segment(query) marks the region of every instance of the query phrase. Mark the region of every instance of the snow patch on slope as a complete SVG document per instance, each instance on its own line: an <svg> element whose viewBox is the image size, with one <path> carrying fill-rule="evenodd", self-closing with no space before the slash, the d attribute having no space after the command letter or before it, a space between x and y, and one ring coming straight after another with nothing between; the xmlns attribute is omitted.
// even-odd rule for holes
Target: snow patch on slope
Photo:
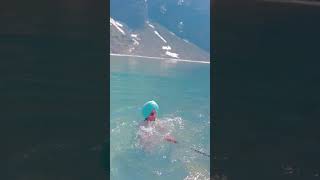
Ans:
<svg viewBox="0 0 320 180"><path fill-rule="evenodd" d="M123 27L123 25L117 21L114 22L120 27Z"/></svg>
<svg viewBox="0 0 320 180"><path fill-rule="evenodd" d="M133 38L132 41L133 39L134 43L135 44L132 44L136 46L140 44L138 40L137 42L137 40Z"/></svg>
<svg viewBox="0 0 320 180"><path fill-rule="evenodd" d="M174 36L175 36L175 33L174 33L170 31L169 32L170 34Z"/></svg>
<svg viewBox="0 0 320 180"><path fill-rule="evenodd" d="M168 51L166 51L166 55L171 56L169 57L179 58L179 54L170 52Z"/></svg>
<svg viewBox="0 0 320 180"><path fill-rule="evenodd" d="M131 37L136 38L139 36L136 34L131 34Z"/></svg>
<svg viewBox="0 0 320 180"><path fill-rule="evenodd" d="M131 37L132 42L133 40L133 44L129 49L129 53L132 53L135 49L136 47L140 45L139 39L140 40L141 40L138 36L138 34L132 34L130 35Z"/></svg>
<svg viewBox="0 0 320 180"><path fill-rule="evenodd" d="M184 39L183 40L184 42L189 43L190 43L188 40Z"/></svg>
<svg viewBox="0 0 320 180"><path fill-rule="evenodd" d="M124 26L123 25L116 21L114 19L110 17L110 25L112 25L116 27L117 30L118 28L118 31L122 33L123 35L127 35L126 34L122 28L120 28Z"/></svg>
<svg viewBox="0 0 320 180"><path fill-rule="evenodd" d="M171 50L171 47L169 46L162 46L162 49L165 50Z"/></svg>
<svg viewBox="0 0 320 180"><path fill-rule="evenodd" d="M137 41L141 40L141 39L138 34L131 34L131 37L134 39L139 40Z"/></svg>
<svg viewBox="0 0 320 180"><path fill-rule="evenodd" d="M147 25L153 29L155 29L155 27L151 24L149 24Z"/></svg>
<svg viewBox="0 0 320 180"><path fill-rule="evenodd" d="M153 32L165 43L167 43L167 41L156 31Z"/></svg>

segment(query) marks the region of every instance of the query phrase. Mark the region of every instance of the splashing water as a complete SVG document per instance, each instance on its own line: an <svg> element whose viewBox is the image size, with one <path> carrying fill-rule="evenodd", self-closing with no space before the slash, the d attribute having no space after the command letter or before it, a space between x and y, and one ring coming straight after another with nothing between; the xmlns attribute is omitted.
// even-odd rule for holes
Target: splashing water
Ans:
<svg viewBox="0 0 320 180"><path fill-rule="evenodd" d="M174 118L165 118L156 120L154 123L149 126L140 126L138 132L137 130L136 143L136 147L144 150L147 152L152 152L163 149L164 148L163 144L167 143L164 139L165 136L170 135L176 131L177 127L183 127L182 117L176 117Z"/></svg>

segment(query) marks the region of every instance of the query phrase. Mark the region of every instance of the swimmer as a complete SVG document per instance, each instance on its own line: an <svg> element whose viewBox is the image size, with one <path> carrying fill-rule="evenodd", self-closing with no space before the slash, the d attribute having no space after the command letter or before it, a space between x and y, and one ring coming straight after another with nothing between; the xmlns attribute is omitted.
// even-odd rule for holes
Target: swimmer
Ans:
<svg viewBox="0 0 320 180"><path fill-rule="evenodd" d="M140 129L139 134L139 139L140 143L139 144L143 145L144 149L148 151L153 149L157 143L161 142L162 139L171 143L183 145L180 141L179 144L176 139L172 136L170 134L166 128L159 122L161 121L156 121L159 108L158 104L154 101L147 101L149 102L145 103L142 109L142 113L144 118L144 120L139 126ZM188 147L192 150L197 153L201 154L205 156L210 157L210 154L208 154L200 150L196 149L192 147ZM163 137L162 135L158 136L158 134L161 134L164 133L166 134Z"/></svg>
<svg viewBox="0 0 320 180"><path fill-rule="evenodd" d="M158 124L156 121L159 108L158 104L154 101L148 101L148 102L144 104L142 111L143 117L144 117L144 121L140 124L140 129L150 129L149 134L145 134L144 138L150 137L152 133L152 129L153 130L160 132L164 132L166 131L165 127L161 125L162 124L158 122ZM172 143L177 143L177 142L174 137L169 134L171 133L167 133L163 138L165 140Z"/></svg>

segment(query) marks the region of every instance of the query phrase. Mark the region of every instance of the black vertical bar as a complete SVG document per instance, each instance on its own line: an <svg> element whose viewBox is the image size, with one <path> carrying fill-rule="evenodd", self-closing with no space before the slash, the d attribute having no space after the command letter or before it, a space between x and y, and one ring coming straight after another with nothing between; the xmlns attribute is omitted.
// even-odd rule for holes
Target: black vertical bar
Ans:
<svg viewBox="0 0 320 180"><path fill-rule="evenodd" d="M10 179L106 179L106 174L100 160L103 154L102 148L107 137L105 125L109 117L108 104L109 80L108 65L106 55L106 41L104 21L106 17L106 8L105 1L72 0L44 1L33 0L28 2L8 1L2 6L1 19L2 27L0 31L0 41L1 101L2 107L1 111L4 130L7 140L8 157L7 172Z"/></svg>
<svg viewBox="0 0 320 180"><path fill-rule="evenodd" d="M105 50L107 58L106 59L106 66L107 70L106 79L108 80L106 83L106 93L108 96L107 102L106 117L107 115L106 122L106 134L107 136L105 144L105 151L103 152L104 162L106 174L106 178L109 179L110 179L110 137L111 139L110 132L110 81L111 83L110 78L110 24L109 26L110 20L110 1L108 0L106 2L106 7L107 11L105 20L105 26L106 44L106 48Z"/></svg>

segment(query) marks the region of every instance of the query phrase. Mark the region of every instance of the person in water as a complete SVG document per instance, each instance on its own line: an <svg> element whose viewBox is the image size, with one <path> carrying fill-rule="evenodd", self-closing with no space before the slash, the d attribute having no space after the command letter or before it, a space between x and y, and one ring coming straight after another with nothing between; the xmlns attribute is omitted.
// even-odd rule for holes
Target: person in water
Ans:
<svg viewBox="0 0 320 180"><path fill-rule="evenodd" d="M158 104L154 101L148 101L143 105L142 112L144 119L145 120L141 123L140 127L147 128L155 128L159 131L162 132L166 131L165 127L161 126L161 124L155 124L157 119L157 115L159 110L159 108ZM177 143L177 142L174 137L168 133L162 138L165 140L172 143Z"/></svg>
<svg viewBox="0 0 320 180"><path fill-rule="evenodd" d="M142 113L144 118L144 120L140 125L140 129L143 132L139 134L140 138L140 143L144 145L143 146L145 150L152 150L152 149L156 143L157 142L161 141L162 139L171 143L175 143L176 144L178 143L176 139L172 136L171 136L169 131L163 126L159 122L157 123L156 121L159 108L158 104L154 101L147 101L149 102L145 103L142 109ZM202 151L191 147L192 150L203 155L210 157L210 154L206 153ZM164 131L165 135L163 136L156 136L156 138L151 137L153 136L154 131L159 132L160 132L161 135ZM181 143L180 141L179 144Z"/></svg>

